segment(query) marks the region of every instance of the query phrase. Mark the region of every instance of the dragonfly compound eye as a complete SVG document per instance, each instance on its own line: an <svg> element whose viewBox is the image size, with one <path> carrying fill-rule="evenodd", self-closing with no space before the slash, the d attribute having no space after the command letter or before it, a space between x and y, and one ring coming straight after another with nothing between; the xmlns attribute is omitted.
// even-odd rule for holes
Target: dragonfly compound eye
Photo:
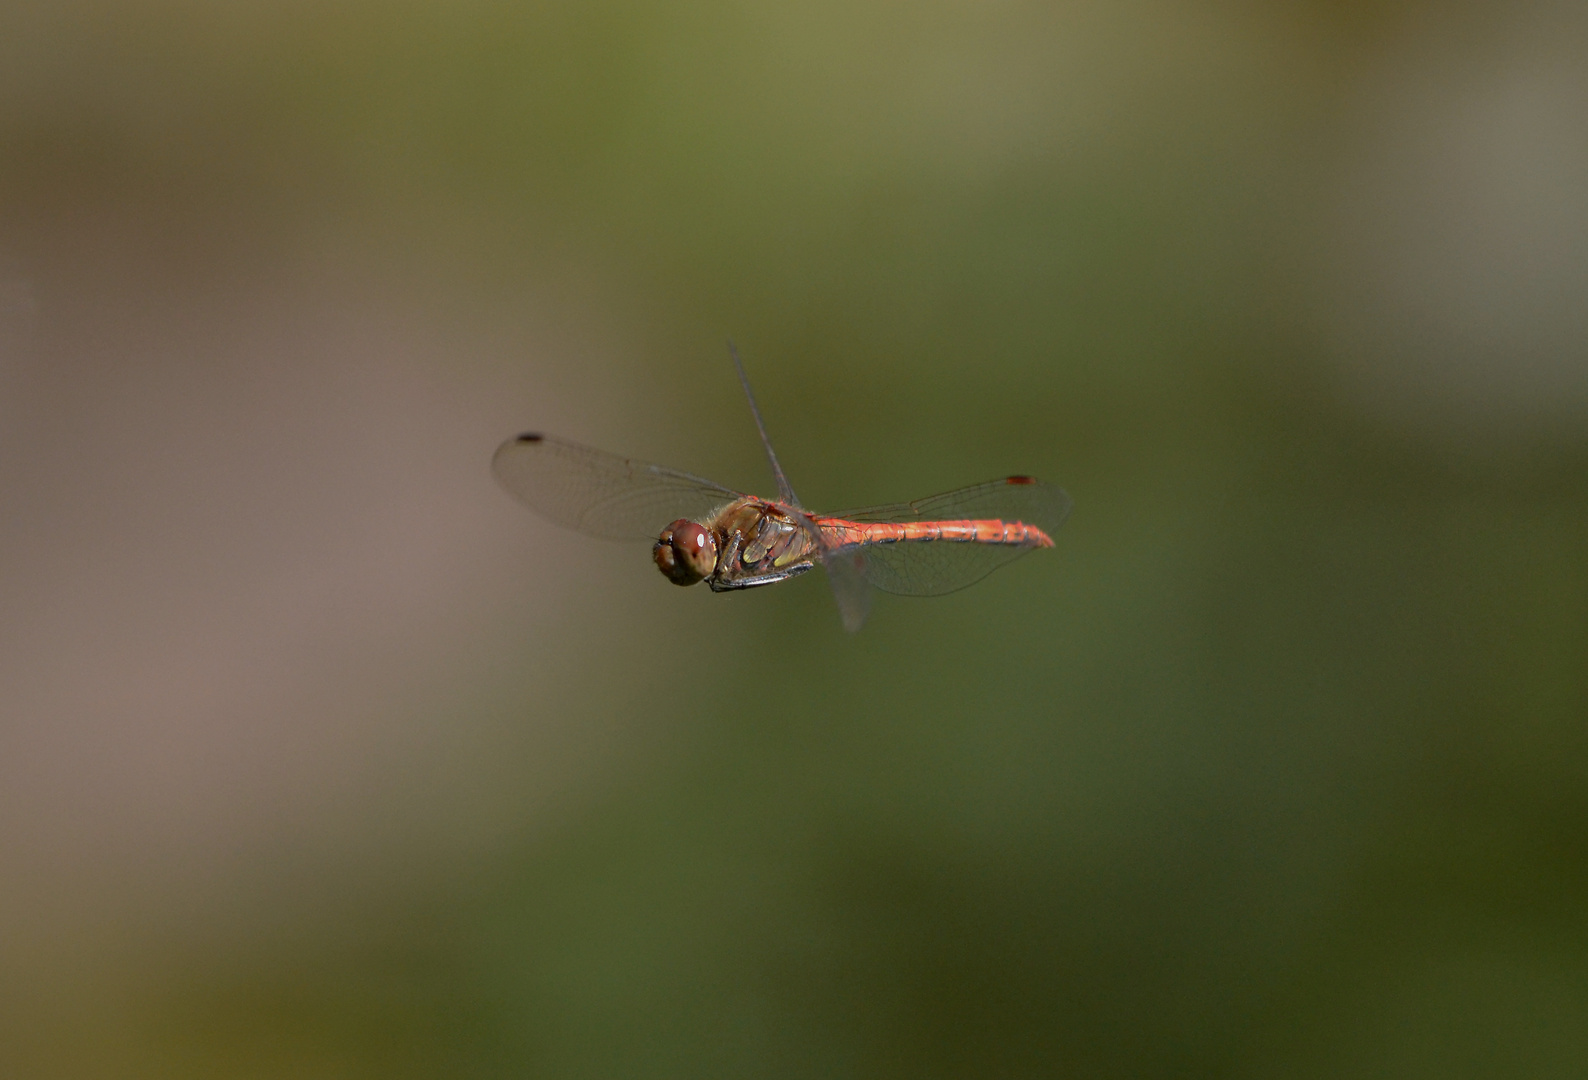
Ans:
<svg viewBox="0 0 1588 1080"><path fill-rule="evenodd" d="M679 519L664 529L653 548L653 556L659 569L673 583L682 586L698 583L716 568L717 546L713 533L699 524L685 519Z"/></svg>

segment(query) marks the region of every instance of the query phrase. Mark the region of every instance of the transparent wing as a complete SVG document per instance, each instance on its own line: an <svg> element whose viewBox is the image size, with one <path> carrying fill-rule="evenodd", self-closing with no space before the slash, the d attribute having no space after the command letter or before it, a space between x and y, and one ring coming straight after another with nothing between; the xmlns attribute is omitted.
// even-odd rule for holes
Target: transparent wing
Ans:
<svg viewBox="0 0 1588 1080"><path fill-rule="evenodd" d="M871 605L871 586L867 578L863 545L833 546L814 519L798 507L788 506L789 512L816 542L825 572L845 629L853 634L861 628L868 617Z"/></svg>
<svg viewBox="0 0 1588 1080"><path fill-rule="evenodd" d="M974 485L907 503L890 504L841 511L822 515L862 522L905 522L930 520L999 519L1036 525L1051 536L1061 527L1071 512L1074 503L1060 487L1025 476L1013 476Z"/></svg>
<svg viewBox="0 0 1588 1080"><path fill-rule="evenodd" d="M822 515L858 522L906 522L948 520L998 520L1035 525L1051 538L1068 518L1074 503L1060 487L1018 475L907 503L871 507ZM920 596L943 595L968 586L1029 551L1032 547L968 542L925 540L860 545L865 578L875 587L890 593Z"/></svg>
<svg viewBox="0 0 1588 1080"><path fill-rule="evenodd" d="M863 545L863 572L866 580L877 589L898 595L921 596L944 595L966 587L983 578L999 567L1029 552L1032 548L936 541Z"/></svg>
<svg viewBox="0 0 1588 1080"><path fill-rule="evenodd" d="M871 586L867 572L866 560L860 545L843 548L832 548L823 552L822 563L845 629L851 633L857 632L865 622L871 608Z"/></svg>
<svg viewBox="0 0 1588 1080"><path fill-rule="evenodd" d="M493 455L492 470L499 482L525 505L547 519L595 538L621 540L654 539L666 525L680 517L698 521L740 494L707 480L661 466L625 458L546 435L524 434L502 444Z"/></svg>

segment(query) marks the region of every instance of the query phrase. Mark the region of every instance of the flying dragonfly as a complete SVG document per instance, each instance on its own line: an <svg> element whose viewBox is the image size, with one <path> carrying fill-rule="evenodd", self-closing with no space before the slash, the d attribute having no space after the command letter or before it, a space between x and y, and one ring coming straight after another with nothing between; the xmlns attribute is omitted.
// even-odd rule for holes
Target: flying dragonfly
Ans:
<svg viewBox="0 0 1588 1080"><path fill-rule="evenodd" d="M825 568L846 630L858 631L869 611L872 588L901 595L932 596L957 591L1033 549L1053 547L1053 536L1069 515L1073 502L1060 487L1019 474L911 502L820 514L806 509L792 490L772 446L738 354L730 343L730 353L762 442L778 492L776 500L751 496L676 469L625 458L541 433L525 433L504 442L493 455L492 472L505 489L542 517L596 539L652 541L654 562L668 580L683 587L704 581L716 593L773 584L803 574L819 563Z"/></svg>

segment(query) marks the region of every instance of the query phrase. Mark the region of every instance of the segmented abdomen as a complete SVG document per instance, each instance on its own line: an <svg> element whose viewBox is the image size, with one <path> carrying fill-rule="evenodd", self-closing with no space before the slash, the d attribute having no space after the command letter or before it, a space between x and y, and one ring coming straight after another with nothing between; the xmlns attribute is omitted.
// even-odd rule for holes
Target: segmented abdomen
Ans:
<svg viewBox="0 0 1588 1080"><path fill-rule="evenodd" d="M1032 525L995 519L904 522L856 522L838 518L819 517L814 520L828 542L838 546L937 541L1032 547L1053 547L1053 540L1041 529Z"/></svg>

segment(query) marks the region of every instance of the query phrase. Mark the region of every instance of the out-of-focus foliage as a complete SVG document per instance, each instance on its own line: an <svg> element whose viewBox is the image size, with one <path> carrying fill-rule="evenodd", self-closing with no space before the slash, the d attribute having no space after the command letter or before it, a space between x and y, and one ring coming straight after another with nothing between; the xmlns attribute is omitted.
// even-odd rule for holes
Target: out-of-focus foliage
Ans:
<svg viewBox="0 0 1588 1080"><path fill-rule="evenodd" d="M1254 5L1132 0L1122 4L32 4L0 10L0 907L0 1073L20 1077L1578 1075L1588 1049L1588 329L1588 21L1570 5ZM1078 505L1058 544L951 598L880 601L861 635L845 636L818 576L738 596L672 589L640 550L589 543L533 520L488 480L494 442L533 427L756 489L768 482L722 341L738 339L792 483L814 508L901 500L1016 471L1063 483Z"/></svg>

